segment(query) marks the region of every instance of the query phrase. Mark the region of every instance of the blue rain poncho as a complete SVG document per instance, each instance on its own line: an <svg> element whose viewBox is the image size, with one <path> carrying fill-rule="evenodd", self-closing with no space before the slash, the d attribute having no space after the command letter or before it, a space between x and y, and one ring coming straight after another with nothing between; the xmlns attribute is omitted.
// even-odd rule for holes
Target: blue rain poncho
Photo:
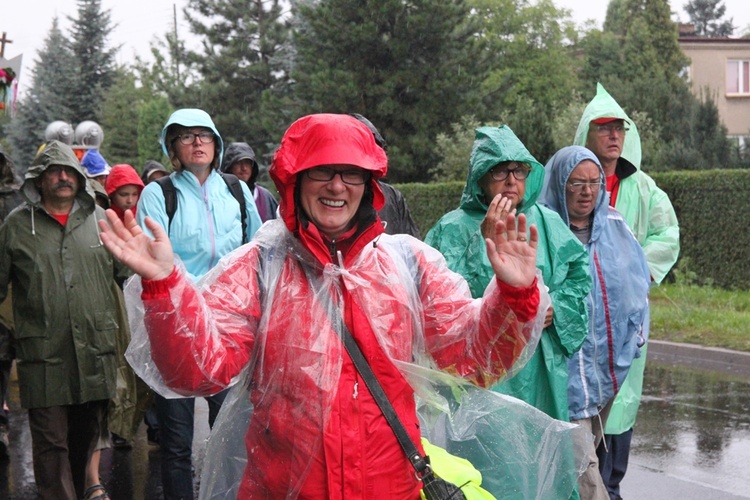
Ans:
<svg viewBox="0 0 750 500"><path fill-rule="evenodd" d="M540 201L555 211L569 224L566 183L577 166L588 159L599 167L600 187L591 220L591 235L586 247L589 254L590 271L593 278L593 289L586 298L589 314L589 334L583 346L568 362L569 373L568 400L571 421L595 417L619 390L638 351L639 344L643 344L642 327L648 312L649 273L644 253L621 215L609 206L603 171L596 156L585 147L569 146L557 152L546 165L545 185Z"/></svg>

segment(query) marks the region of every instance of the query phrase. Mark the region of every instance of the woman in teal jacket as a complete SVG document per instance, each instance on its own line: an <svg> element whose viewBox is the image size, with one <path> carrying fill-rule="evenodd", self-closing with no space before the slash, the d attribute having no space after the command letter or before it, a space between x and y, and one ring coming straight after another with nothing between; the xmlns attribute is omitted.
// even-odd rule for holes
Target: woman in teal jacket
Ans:
<svg viewBox="0 0 750 500"><path fill-rule="evenodd" d="M587 254L581 243L575 238L558 214L536 203L543 186L544 168L529 152L508 126L482 127L476 130L476 138L471 156L469 173L459 208L443 216L427 235L425 241L442 252L450 268L464 276L468 282L474 297L481 297L493 274L487 256L481 227L492 201L485 188L505 194L518 193L518 199L513 199L511 208L525 214L529 223L537 226L539 233L537 264L552 299L552 312L535 353L522 370L512 378L494 387L496 391L519 398L557 419L568 421L567 385L568 381L567 359L583 345L588 333L588 318L584 300L592 287ZM500 169L509 170L507 161L516 164L516 169L530 170L526 179L518 179L519 172L510 172L504 180L491 180Z"/></svg>

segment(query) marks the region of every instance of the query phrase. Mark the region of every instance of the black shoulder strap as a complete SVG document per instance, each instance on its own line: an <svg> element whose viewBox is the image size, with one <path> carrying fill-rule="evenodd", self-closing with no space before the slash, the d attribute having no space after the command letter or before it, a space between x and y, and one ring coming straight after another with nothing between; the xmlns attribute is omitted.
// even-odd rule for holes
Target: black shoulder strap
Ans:
<svg viewBox="0 0 750 500"><path fill-rule="evenodd" d="M242 244L248 243L247 234L247 212L245 199L240 182L239 178L231 174L225 173L220 173L233 196L238 202L240 206L240 210L242 230Z"/></svg>
<svg viewBox="0 0 750 500"><path fill-rule="evenodd" d="M237 200L240 206L240 210L242 229L242 244L247 243L247 215L245 198L240 184L240 180L234 175L221 173L221 175L235 199ZM155 180L161 186L165 200L165 208L168 219L168 225L167 232L169 235L169 229L177 208L177 200L176 189L169 175Z"/></svg>
<svg viewBox="0 0 750 500"><path fill-rule="evenodd" d="M161 186L165 200L165 208L168 219L167 233L169 233L172 221L177 208L177 200L176 189L171 179L171 176L165 176L155 180Z"/></svg>

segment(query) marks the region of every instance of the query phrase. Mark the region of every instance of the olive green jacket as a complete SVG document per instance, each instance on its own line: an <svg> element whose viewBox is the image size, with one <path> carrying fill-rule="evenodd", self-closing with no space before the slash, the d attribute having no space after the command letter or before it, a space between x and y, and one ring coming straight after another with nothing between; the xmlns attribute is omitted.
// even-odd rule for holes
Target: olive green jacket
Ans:
<svg viewBox="0 0 750 500"><path fill-rule="evenodd" d="M102 245L96 221L105 217L103 210L95 205L93 195L84 188L79 191L65 227L41 207L41 195L36 186L36 178L50 165L72 166L79 174L80 185L85 187L85 178L72 149L61 143L52 140L40 153L27 173L22 189L26 203L10 214L0 227L0 303L5 298L10 283L13 288L13 312L15 320L15 342L21 403L26 409L82 403L95 400L105 400L114 396L116 367L115 336L118 327L116 298L112 285L113 279L124 280L128 274L127 268L116 262Z"/></svg>

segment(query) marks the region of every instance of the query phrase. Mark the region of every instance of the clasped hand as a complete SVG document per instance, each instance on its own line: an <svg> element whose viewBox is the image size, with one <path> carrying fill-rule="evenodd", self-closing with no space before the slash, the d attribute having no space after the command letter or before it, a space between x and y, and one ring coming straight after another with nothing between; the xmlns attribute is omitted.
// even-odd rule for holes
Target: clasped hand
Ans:
<svg viewBox="0 0 750 500"><path fill-rule="evenodd" d="M527 287L533 283L536 272L536 254L538 242L538 232L536 226L531 225L528 232L529 236L527 241L526 215L521 214L516 217L516 211L510 209L511 204L510 200L498 194L492 201L481 227L482 233L485 238L487 254L491 265L498 279L509 285L516 287Z"/></svg>

